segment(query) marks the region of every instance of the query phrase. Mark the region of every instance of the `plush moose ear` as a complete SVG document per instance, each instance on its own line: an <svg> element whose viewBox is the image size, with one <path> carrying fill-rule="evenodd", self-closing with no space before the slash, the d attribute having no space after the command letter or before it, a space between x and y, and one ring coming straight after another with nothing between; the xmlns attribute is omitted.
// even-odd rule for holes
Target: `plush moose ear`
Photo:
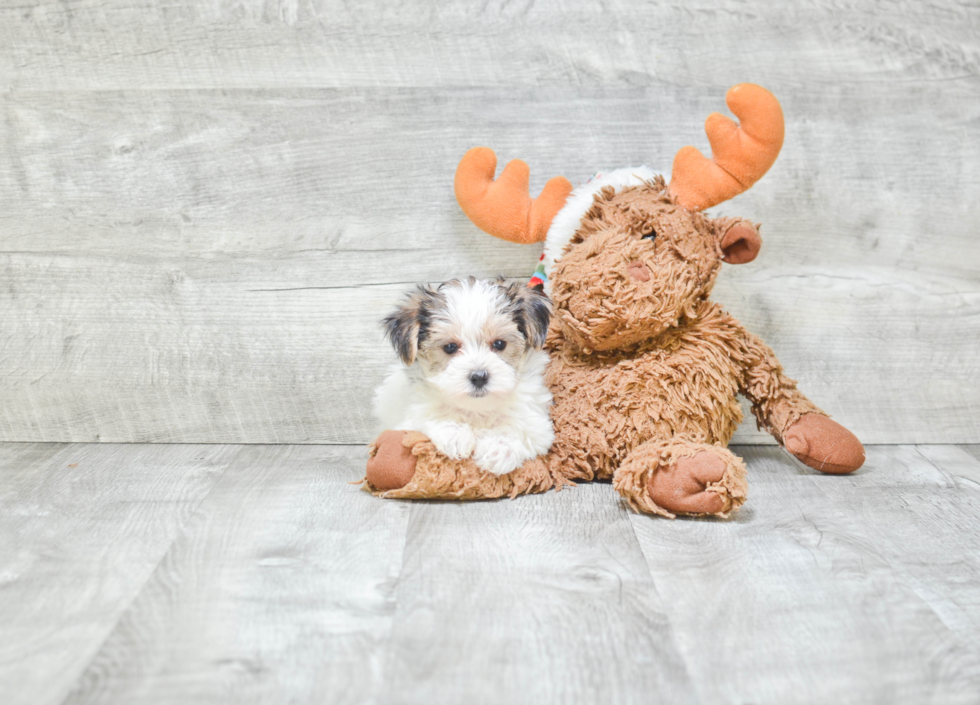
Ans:
<svg viewBox="0 0 980 705"><path fill-rule="evenodd" d="M748 223L743 221L727 229L722 236L720 244L723 254L722 260L730 264L741 264L750 262L756 258L761 248L762 241L757 228Z"/></svg>
<svg viewBox="0 0 980 705"><path fill-rule="evenodd" d="M408 295L404 303L395 311L383 319L384 333L401 360L407 365L413 364L417 356L419 343L427 330L432 300L437 296L437 292L421 284L417 289Z"/></svg>
<svg viewBox="0 0 980 705"><path fill-rule="evenodd" d="M551 316L551 303L547 296L540 290L515 282L505 289L506 294L512 303L513 317L518 329L532 348L541 348L544 344Z"/></svg>

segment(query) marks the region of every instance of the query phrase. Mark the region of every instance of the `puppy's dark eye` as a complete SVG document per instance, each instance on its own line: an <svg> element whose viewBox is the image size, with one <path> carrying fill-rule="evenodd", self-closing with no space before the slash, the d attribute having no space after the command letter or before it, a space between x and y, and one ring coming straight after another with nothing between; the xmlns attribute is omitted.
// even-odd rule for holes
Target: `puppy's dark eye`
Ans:
<svg viewBox="0 0 980 705"><path fill-rule="evenodd" d="M443 346L443 351L448 355L452 355L456 353L459 349L459 345L455 343L449 343Z"/></svg>
<svg viewBox="0 0 980 705"><path fill-rule="evenodd" d="M506 341L502 340L497 340L492 343L493 349L499 352L505 349L507 345Z"/></svg>
<svg viewBox="0 0 980 705"><path fill-rule="evenodd" d="M643 235L640 239L647 239L652 242L656 240L657 234L655 230L651 229L649 233Z"/></svg>

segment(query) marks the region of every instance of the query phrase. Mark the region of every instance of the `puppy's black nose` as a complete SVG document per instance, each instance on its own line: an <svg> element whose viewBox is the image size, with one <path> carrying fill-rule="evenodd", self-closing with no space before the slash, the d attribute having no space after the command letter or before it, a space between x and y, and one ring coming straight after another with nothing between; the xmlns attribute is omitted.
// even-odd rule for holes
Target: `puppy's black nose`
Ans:
<svg viewBox="0 0 980 705"><path fill-rule="evenodd" d="M489 379L489 373L485 370L479 370L471 373L469 379L474 388L481 389L486 385Z"/></svg>

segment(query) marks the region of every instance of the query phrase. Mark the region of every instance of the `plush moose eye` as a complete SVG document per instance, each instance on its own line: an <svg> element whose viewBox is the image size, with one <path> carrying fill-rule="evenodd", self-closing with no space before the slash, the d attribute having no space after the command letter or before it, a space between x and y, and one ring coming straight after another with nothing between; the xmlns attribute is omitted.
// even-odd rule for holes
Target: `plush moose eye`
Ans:
<svg viewBox="0 0 980 705"><path fill-rule="evenodd" d="M448 355L452 355L458 351L459 345L455 343L449 343L443 346L443 351Z"/></svg>
<svg viewBox="0 0 980 705"><path fill-rule="evenodd" d="M507 345L506 341L502 340L497 340L492 343L493 349L499 352L505 349Z"/></svg>
<svg viewBox="0 0 980 705"><path fill-rule="evenodd" d="M640 239L647 239L652 242L656 240L657 234L655 230L651 229L649 233L643 235Z"/></svg>

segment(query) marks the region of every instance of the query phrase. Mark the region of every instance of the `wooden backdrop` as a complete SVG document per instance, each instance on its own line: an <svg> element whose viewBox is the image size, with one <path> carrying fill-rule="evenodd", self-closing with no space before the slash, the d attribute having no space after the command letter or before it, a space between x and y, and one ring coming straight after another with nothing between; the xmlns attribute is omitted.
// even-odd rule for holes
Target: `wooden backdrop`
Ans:
<svg viewBox="0 0 980 705"><path fill-rule="evenodd" d="M377 322L411 283L463 275L527 277L541 250L499 242L480 232L461 215L452 195L453 168L468 147L481 144L530 162L534 192L558 173L580 183L598 169L641 164L667 170L677 148L690 143L707 150L702 123L732 85L746 80L766 85L781 99L787 119L785 148L770 174L749 192L714 210L761 221L765 245L758 261L723 271L715 297L770 343L809 396L870 443L977 443L980 431L980 5L960 2L633 1L385 2L194 0L3 0L0 4L0 441L363 442L372 435L368 398L393 356L382 342ZM745 423L737 440L772 442Z"/></svg>

